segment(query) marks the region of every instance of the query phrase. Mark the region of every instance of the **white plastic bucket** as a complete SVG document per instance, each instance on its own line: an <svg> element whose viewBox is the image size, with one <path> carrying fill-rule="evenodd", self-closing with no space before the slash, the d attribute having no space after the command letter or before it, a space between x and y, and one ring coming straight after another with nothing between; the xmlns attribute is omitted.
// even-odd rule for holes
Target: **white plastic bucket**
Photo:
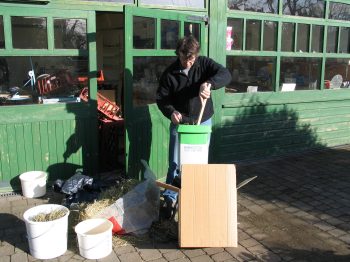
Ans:
<svg viewBox="0 0 350 262"><path fill-rule="evenodd" d="M75 231L77 234L80 255L85 258L90 259L99 259L108 256L112 251L112 230L113 226L112 222L106 219L100 218L95 219L88 219L79 223L75 228Z"/></svg>
<svg viewBox="0 0 350 262"><path fill-rule="evenodd" d="M25 221L30 254L34 257L38 259L51 259L59 256L65 253L67 249L68 221L69 212L68 208L60 205L52 204L44 204L29 209L24 213L23 217ZM41 213L47 214L60 209L66 212L65 216L58 219L52 221L42 222L36 222L32 221L33 217Z"/></svg>
<svg viewBox="0 0 350 262"><path fill-rule="evenodd" d="M23 173L19 176L21 183L23 197L24 196L28 198L32 198L44 196L46 193L46 183L48 174L46 172L42 171L31 171Z"/></svg>

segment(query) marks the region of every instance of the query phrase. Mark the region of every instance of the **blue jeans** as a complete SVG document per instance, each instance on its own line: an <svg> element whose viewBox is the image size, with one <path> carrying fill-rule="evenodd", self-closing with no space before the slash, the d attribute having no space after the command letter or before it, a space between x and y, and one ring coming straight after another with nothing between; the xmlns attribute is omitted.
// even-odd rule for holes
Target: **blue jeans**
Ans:
<svg viewBox="0 0 350 262"><path fill-rule="evenodd" d="M178 134L176 129L177 127L178 126L172 123L171 122L169 130L170 135L169 146L169 165L166 179L166 183L171 185L175 177L180 175L179 156L179 149L180 147ZM163 193L163 195L164 199L169 198L174 202L177 198L177 192L176 192L166 189ZM203 125L210 125L211 127L212 123L211 118L200 124ZM210 134L209 137L208 145L209 147L210 139Z"/></svg>

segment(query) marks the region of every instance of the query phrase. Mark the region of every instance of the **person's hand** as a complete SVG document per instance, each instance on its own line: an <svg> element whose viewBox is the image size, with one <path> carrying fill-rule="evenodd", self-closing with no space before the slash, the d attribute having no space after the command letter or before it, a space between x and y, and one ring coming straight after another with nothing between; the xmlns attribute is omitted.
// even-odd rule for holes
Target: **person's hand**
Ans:
<svg viewBox="0 0 350 262"><path fill-rule="evenodd" d="M209 98L211 93L210 88L211 84L206 82L205 82L201 84L200 88L199 95L202 101L203 100L207 99Z"/></svg>
<svg viewBox="0 0 350 262"><path fill-rule="evenodd" d="M173 124L180 124L181 120L182 120L182 116L180 112L176 111L174 111L171 116L171 120Z"/></svg>

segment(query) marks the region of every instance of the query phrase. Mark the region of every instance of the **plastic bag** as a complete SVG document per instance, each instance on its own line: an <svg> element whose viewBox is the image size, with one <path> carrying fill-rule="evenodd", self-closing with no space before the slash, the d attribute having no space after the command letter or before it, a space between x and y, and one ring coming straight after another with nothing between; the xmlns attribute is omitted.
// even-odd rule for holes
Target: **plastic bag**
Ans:
<svg viewBox="0 0 350 262"><path fill-rule="evenodd" d="M75 174L65 182L64 183L61 189L61 193L62 192L69 195L71 195L76 193L80 190L84 188L83 187L88 185L91 186L93 182L93 178L86 176L82 174L82 171L78 170L77 170Z"/></svg>
<svg viewBox="0 0 350 262"><path fill-rule="evenodd" d="M159 188L155 182L155 176L145 161L141 159L141 161L145 168L144 176L145 180L137 185L130 191L120 198L114 203L101 211L94 217L108 218L113 224L113 232L119 234L132 233L137 235L145 233L154 221L158 220L159 214Z"/></svg>

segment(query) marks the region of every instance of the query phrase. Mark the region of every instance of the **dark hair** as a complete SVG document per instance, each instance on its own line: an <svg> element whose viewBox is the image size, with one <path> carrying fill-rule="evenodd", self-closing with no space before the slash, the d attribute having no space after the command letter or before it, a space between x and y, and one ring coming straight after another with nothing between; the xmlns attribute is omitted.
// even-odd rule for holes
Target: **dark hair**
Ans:
<svg viewBox="0 0 350 262"><path fill-rule="evenodd" d="M180 56L180 55L184 56L188 58L192 56L196 56L199 54L200 50L200 45L196 38L192 36L188 36L178 40L176 51L175 50L176 55Z"/></svg>

